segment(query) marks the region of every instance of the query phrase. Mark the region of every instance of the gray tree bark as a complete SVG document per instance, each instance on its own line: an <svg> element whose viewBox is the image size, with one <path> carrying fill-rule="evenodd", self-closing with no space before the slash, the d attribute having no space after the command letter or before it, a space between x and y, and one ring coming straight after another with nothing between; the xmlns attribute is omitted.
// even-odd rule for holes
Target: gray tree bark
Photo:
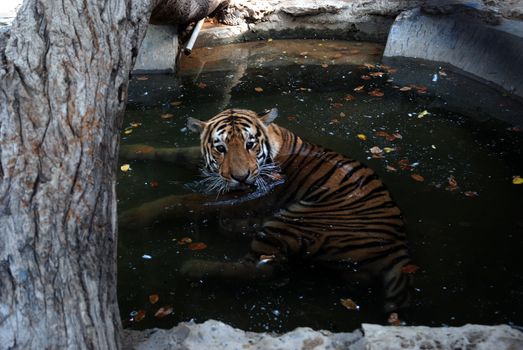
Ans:
<svg viewBox="0 0 523 350"><path fill-rule="evenodd" d="M119 347L121 326L116 296L116 258L117 224L115 184L119 136L127 95L128 77L149 21L150 13L160 0L25 0L9 34L0 37L0 349L114 349Z"/></svg>

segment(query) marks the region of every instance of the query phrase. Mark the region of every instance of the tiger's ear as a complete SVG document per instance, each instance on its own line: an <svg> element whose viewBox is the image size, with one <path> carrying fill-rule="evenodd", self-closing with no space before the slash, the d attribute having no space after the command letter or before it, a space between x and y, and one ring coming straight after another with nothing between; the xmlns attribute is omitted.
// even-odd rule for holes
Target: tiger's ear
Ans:
<svg viewBox="0 0 523 350"><path fill-rule="evenodd" d="M260 117L260 118L266 126L267 126L278 117L278 112L277 108L272 108L268 113Z"/></svg>
<svg viewBox="0 0 523 350"><path fill-rule="evenodd" d="M200 132L205 128L206 124L206 122L190 117L187 120L187 125L188 129L194 132L202 133Z"/></svg>

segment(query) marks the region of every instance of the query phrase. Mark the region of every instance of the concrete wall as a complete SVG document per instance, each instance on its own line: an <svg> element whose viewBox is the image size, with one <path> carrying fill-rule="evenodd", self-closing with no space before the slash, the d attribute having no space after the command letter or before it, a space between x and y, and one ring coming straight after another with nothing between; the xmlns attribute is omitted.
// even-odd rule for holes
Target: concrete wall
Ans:
<svg viewBox="0 0 523 350"><path fill-rule="evenodd" d="M454 7L447 13L428 13L418 9L406 11L398 16L390 31L384 55L386 57L403 57L416 58L447 63L477 77L496 84L516 95L523 97L523 39L523 22L518 20L509 20L493 16L473 9L461 7Z"/></svg>

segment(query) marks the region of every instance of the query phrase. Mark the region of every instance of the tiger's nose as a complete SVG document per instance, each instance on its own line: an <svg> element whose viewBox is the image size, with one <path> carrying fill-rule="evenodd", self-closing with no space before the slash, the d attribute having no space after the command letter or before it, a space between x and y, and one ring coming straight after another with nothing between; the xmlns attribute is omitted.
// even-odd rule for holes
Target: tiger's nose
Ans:
<svg viewBox="0 0 523 350"><path fill-rule="evenodd" d="M250 171L245 172L247 173L241 174L231 174L231 176L232 178L240 183L245 183L248 178L250 174Z"/></svg>

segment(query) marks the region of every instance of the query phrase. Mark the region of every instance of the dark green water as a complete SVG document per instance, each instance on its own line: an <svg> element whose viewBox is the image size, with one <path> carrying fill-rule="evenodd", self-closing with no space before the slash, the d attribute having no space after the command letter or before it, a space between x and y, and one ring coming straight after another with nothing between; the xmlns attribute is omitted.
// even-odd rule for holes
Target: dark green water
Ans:
<svg viewBox="0 0 523 350"><path fill-rule="evenodd" d="M125 123L142 122L130 135L122 135L122 145L143 143L159 147L198 146L198 136L187 132L184 125L188 116L206 119L229 107L263 110L277 106L281 115L275 122L309 140L361 160L376 171L390 190L406 217L412 259L421 268L415 275L416 294L411 308L400 312L400 319L409 325L462 325L466 323L498 324L505 323L523 324L523 273L521 269L523 246L523 185L512 185L512 176L523 175L523 133L506 121L523 120L523 104L495 90L448 71L432 81L439 68L413 63L399 67L399 71L365 81L360 76L380 70L348 65L294 65L277 67L260 64L245 69L237 80L237 71L203 71L197 76L149 76L147 80L132 79ZM171 327L181 321L217 319L247 330L287 331L299 326L338 331L354 330L363 322L386 324L387 316L382 311L378 294L372 289L350 290L340 281L328 276L295 273L287 279L256 285L188 281L178 274L184 260L196 257L231 261L244 255L250 241L246 238L223 235L214 221L192 220L189 212L187 220L157 223L137 230L119 230L119 303L124 326L136 328ZM197 171L190 165L178 166L162 162L120 160L121 164L130 163L132 171L120 173L118 191L120 212L165 195L188 193L187 184L197 179ZM176 242L183 237L207 243L207 250L191 251ZM380 159L372 158L369 149L374 146L395 148ZM152 315L162 305L173 305L173 314L159 320ZM340 298L351 298L360 305L360 311L349 311L339 304ZM398 90L409 83L426 85L427 93ZM130 321L131 311L146 310L146 317L139 322ZM377 135L379 131L401 134L402 138L391 141ZM454 176L458 188L447 190L449 176ZM384 94L381 98L367 93L378 87ZM151 294L159 294L159 302L153 305L148 301ZM412 174L422 175L424 182L414 181ZM165 112L174 114L170 119L160 118ZM353 92L354 87L365 85L362 92ZM366 134L367 141L360 140L356 134ZM346 101L346 94L352 94L356 100ZM174 101L182 101L177 107L170 104ZM255 87L262 87L264 92L255 92ZM402 170L399 162L410 167ZM430 114L417 118L425 110ZM387 171L387 165L398 171Z"/></svg>

